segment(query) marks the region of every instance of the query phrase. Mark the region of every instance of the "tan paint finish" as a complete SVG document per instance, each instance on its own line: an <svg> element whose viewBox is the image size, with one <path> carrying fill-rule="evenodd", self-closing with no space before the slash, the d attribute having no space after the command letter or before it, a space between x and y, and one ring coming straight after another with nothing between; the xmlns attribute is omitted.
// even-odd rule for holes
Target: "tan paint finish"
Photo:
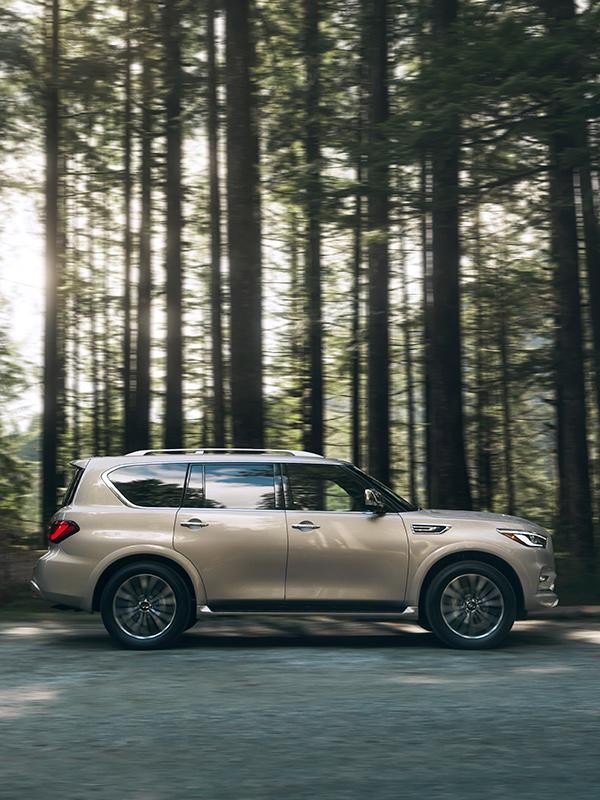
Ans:
<svg viewBox="0 0 600 800"><path fill-rule="evenodd" d="M177 513L174 537L174 548L191 562L201 575L206 591L208 605L219 600L270 601L283 600L284 595L287 542L285 515L284 510L265 510L197 509L185 508ZM181 524L192 519L207 523L207 527L188 529Z"/></svg>
<svg viewBox="0 0 600 800"><path fill-rule="evenodd" d="M358 512L343 512L287 511L289 545L286 594L288 600L367 601L404 602L409 555L407 537L400 515L391 513L381 516ZM302 531L292 526L304 521L309 521L320 527L315 531Z"/></svg>

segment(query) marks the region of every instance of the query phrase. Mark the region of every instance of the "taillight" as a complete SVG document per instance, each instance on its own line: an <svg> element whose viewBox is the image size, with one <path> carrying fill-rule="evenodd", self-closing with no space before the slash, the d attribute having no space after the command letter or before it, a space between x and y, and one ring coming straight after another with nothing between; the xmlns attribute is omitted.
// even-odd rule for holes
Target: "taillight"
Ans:
<svg viewBox="0 0 600 800"><path fill-rule="evenodd" d="M79 526L76 522L69 520L61 520L53 523L50 526L48 534L48 541L54 543L58 543L62 541L80 530Z"/></svg>

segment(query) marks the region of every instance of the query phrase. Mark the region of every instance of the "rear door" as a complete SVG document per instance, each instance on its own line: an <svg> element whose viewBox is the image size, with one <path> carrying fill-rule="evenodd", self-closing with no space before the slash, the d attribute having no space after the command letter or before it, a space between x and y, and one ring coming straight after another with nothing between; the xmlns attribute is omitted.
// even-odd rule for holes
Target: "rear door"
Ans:
<svg viewBox="0 0 600 800"><path fill-rule="evenodd" d="M285 512L283 507L279 466L276 473L273 464L260 462L239 463L233 462L208 462L191 465L182 506L178 511L175 523L174 547L194 563L204 583L209 606L214 610L238 607L242 609L249 603L257 605L283 600L284 594L287 539Z"/></svg>
<svg viewBox="0 0 600 800"><path fill-rule="evenodd" d="M408 565L408 541L400 514L391 507L384 515L375 515L364 508L365 481L343 465L306 463L284 464L289 545L286 587L286 601L305 602L309 605L343 611L356 604L366 611L370 607L401 608L404 600Z"/></svg>

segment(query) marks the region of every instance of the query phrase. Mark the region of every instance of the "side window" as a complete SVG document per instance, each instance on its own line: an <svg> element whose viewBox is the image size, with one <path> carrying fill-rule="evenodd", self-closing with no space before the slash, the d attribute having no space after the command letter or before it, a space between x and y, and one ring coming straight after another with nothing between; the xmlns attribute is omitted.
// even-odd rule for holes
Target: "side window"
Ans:
<svg viewBox="0 0 600 800"><path fill-rule="evenodd" d="M193 507L232 509L253 509L270 510L276 508L275 499L274 469L272 464L253 463L245 464L224 464L206 463L204 467L205 490L203 492L202 477L203 465L193 465L183 505L188 508Z"/></svg>
<svg viewBox="0 0 600 800"><path fill-rule="evenodd" d="M63 498L61 503L61 507L67 506L71 504L74 498L74 496L84 471L83 468L75 466L72 476Z"/></svg>
<svg viewBox="0 0 600 800"><path fill-rule="evenodd" d="M187 464L149 464L124 466L112 471L107 478L113 485L127 500L135 505L146 507L180 507L187 468Z"/></svg>
<svg viewBox="0 0 600 800"><path fill-rule="evenodd" d="M350 472L342 467L331 465L307 464L301 465L290 464L286 465L289 482L290 496L290 510L311 511L360 512L365 510L364 503L364 484Z"/></svg>

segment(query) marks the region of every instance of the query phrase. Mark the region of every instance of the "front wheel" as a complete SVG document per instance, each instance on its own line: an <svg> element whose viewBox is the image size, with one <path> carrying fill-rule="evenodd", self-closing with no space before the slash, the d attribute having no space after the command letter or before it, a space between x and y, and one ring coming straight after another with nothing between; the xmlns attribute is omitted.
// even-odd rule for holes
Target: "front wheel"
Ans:
<svg viewBox="0 0 600 800"><path fill-rule="evenodd" d="M185 583L177 572L166 565L153 562L137 562L125 566L110 577L102 593L100 609L103 622L109 634L120 644L132 649L141 649L145 650L162 648L173 644L184 631L190 619L191 607L191 598Z"/></svg>
<svg viewBox="0 0 600 800"><path fill-rule="evenodd" d="M435 576L428 589L425 601L427 619L434 634L445 644L451 647L463 649L485 649L497 646L506 638L515 620L517 607L514 590L506 577L494 567L486 563L474 561L465 561L452 564Z"/></svg>

